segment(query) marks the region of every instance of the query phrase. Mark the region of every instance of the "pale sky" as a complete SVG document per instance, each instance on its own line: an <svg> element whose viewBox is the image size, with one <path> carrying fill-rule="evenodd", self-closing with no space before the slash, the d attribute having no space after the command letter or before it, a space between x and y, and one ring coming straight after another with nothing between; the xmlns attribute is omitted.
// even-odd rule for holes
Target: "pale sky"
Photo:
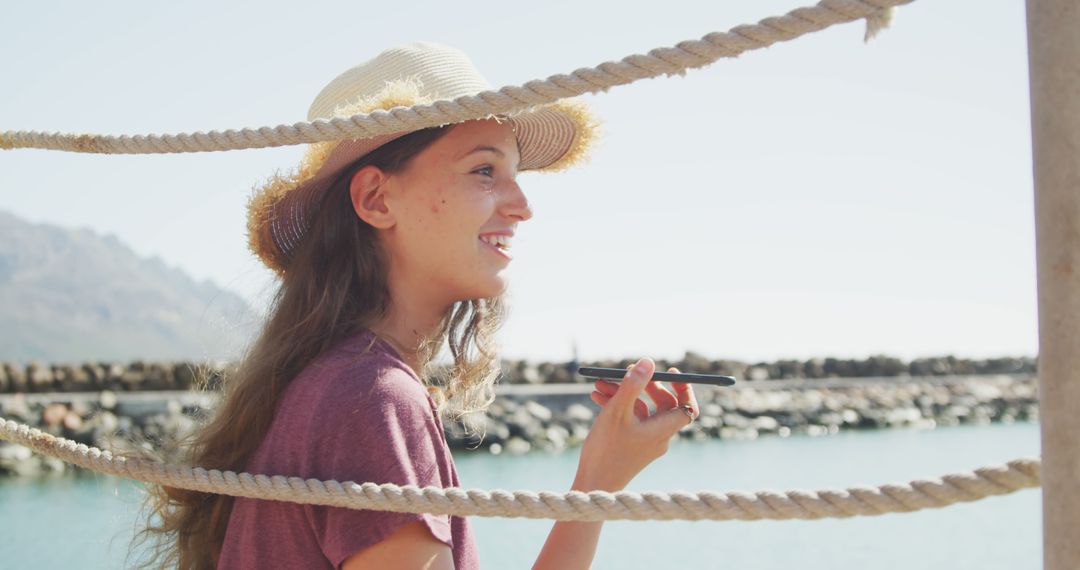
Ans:
<svg viewBox="0 0 1080 570"><path fill-rule="evenodd" d="M575 341L581 358L679 358L688 349L710 357L746 360L887 354L906 358L953 353L966 358L1037 353L1034 238L1024 5L1020 0L920 2L899 8L892 27L864 45L862 23L847 24L671 78L646 80L585 98L604 121L604 137L588 164L570 172L519 176L533 207L534 219L519 225L510 272L512 314L501 335L504 358L566 360ZM27 2L1 9L6 31L0 38L0 129L135 134L255 127L300 121L320 88L337 74L393 45L424 39L464 49L495 88L598 64L786 12L804 3L787 0L623 2L459 3L425 1L403 3L314 2ZM106 156L31 150L0 151L0 207L26 219L114 234L134 249L239 293L261 308L272 277L245 248L245 202L253 186L276 170L294 167L304 148L298 147L174 155Z"/></svg>

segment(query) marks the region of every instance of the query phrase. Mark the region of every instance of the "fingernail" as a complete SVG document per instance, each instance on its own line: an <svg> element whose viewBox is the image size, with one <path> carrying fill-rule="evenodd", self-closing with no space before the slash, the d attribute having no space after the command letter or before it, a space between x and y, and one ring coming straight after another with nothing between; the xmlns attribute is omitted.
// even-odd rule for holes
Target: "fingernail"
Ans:
<svg viewBox="0 0 1080 570"><path fill-rule="evenodd" d="M647 364L643 358L635 364L634 368L635 374L642 375L646 374L647 368Z"/></svg>

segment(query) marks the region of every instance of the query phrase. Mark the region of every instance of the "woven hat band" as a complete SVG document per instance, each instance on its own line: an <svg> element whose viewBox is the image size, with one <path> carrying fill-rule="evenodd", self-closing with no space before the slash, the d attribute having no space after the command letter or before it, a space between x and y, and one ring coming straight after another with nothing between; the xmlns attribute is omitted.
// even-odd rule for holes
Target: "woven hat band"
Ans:
<svg viewBox="0 0 1080 570"><path fill-rule="evenodd" d="M388 83L404 80L416 81L422 95L431 100L452 99L490 89L489 85L465 54L455 49L428 42L416 42L383 51L373 59L355 66L345 71L327 85L314 100L308 112L308 121L320 118L332 118L339 107L382 91Z"/></svg>

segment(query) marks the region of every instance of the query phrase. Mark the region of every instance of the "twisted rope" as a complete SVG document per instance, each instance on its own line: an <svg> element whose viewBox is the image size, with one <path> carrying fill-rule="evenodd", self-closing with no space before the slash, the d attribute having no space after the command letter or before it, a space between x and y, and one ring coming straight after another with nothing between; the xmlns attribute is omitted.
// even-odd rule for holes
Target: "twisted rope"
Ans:
<svg viewBox="0 0 1080 570"><path fill-rule="evenodd" d="M1040 486L1040 462L1038 458L1016 459L1003 466L992 466L908 483L843 489L740 492L637 492L572 491L567 493L427 487L407 485L344 482L210 470L124 458L115 458L107 451L56 437L26 425L0 418L0 438L82 467L122 477L184 489L235 496L360 509L492 517L511 517L587 521L612 520L731 520L844 518L935 508Z"/></svg>
<svg viewBox="0 0 1080 570"><path fill-rule="evenodd" d="M29 131L7 131L0 134L0 149L36 148L88 153L123 154L178 153L272 147L324 141L367 138L379 135L436 126L500 114L515 113L565 98L604 91L612 87L662 75L684 74L687 69L703 67L723 58L733 58L745 52L766 47L838 24L863 19L867 21L866 40L889 24L893 7L909 3L913 0L823 0L814 6L798 8L782 16L765 18L756 24L737 26L726 32L713 32L699 39L680 42L674 46L656 48L645 54L630 55L617 62L608 61L591 68L580 68L569 74L552 75L545 80L532 80L523 84L408 108L402 107L349 116L261 128L159 135L106 135Z"/></svg>

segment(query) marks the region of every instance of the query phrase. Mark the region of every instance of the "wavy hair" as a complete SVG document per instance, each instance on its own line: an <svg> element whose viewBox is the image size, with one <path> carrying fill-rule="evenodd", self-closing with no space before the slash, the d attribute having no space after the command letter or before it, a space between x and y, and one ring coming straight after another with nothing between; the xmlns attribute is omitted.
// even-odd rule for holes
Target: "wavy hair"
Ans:
<svg viewBox="0 0 1080 570"><path fill-rule="evenodd" d="M386 275L390 260L378 241L375 229L355 215L348 188L354 172L368 164L390 173L403 171L414 157L454 127L450 125L416 131L389 142L356 161L325 192L309 216L310 225L272 299L266 321L237 366L221 380L221 398L212 412L187 436L153 452L135 450L134 454L211 469L242 471L271 425L276 407L288 384L315 358L345 338L380 321L388 314L391 298ZM494 336L507 314L503 295L492 298L462 300L451 305L436 330L420 341L417 352L421 370L416 371L443 415L457 420L470 413L485 411L494 399L494 384L501 370ZM134 536L129 558L137 547L150 543L139 568L213 569L217 564L234 500L229 496L148 484L144 507L146 521ZM448 368L434 363L443 343L447 343L453 361ZM201 374L204 389L210 379Z"/></svg>

